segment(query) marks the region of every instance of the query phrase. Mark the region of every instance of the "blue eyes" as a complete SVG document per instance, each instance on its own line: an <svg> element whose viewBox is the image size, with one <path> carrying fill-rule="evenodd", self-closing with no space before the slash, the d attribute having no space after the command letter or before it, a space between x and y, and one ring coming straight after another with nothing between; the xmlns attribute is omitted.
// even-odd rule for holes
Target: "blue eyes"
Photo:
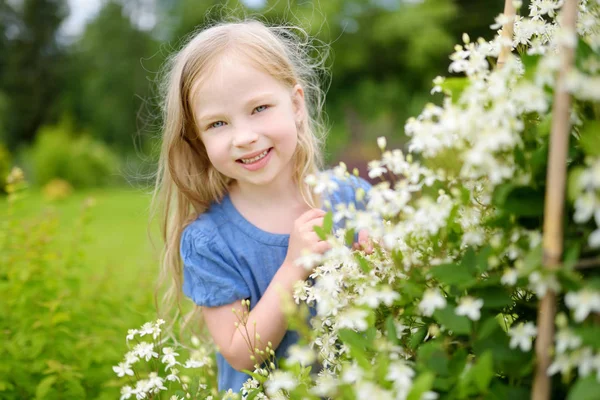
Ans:
<svg viewBox="0 0 600 400"><path fill-rule="evenodd" d="M222 121L216 121L216 122L209 124L208 127L209 129L213 128L217 128L223 126L224 126L225 123Z"/></svg>
<svg viewBox="0 0 600 400"><path fill-rule="evenodd" d="M262 105L257 107L253 110L256 112L261 112L267 109L267 106L266 105Z"/></svg>
<svg viewBox="0 0 600 400"><path fill-rule="evenodd" d="M215 121L217 122L210 123L207 127L206 129L210 129L223 127L226 123L223 121ZM252 115L253 114L262 112L271 106L265 105L261 105L253 109Z"/></svg>

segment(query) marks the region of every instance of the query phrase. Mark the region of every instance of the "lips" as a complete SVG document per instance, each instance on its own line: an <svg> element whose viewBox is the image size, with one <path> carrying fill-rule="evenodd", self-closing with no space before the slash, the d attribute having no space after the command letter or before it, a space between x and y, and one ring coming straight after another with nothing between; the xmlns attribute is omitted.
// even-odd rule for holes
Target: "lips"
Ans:
<svg viewBox="0 0 600 400"><path fill-rule="evenodd" d="M248 165L248 164L252 164L259 161L268 155L272 148L268 148L268 149L248 154L243 157L236 160L236 162Z"/></svg>

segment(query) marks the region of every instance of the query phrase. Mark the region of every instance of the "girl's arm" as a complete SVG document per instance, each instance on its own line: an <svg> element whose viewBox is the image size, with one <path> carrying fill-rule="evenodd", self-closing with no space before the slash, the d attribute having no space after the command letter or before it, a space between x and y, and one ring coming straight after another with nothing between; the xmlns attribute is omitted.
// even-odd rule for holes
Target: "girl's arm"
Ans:
<svg viewBox="0 0 600 400"><path fill-rule="evenodd" d="M277 272L261 298L249 314L247 325L251 343L254 342L254 331L260 335L260 349L263 350L267 343L271 342L274 350L278 347L287 330L287 321L281 306L283 301L282 296L291 296L294 285L297 281L305 280L312 272L294 264L294 261L300 257L304 249L321 254L328 250L330 246L328 242L320 240L312 227L322 225L325 212L319 209L312 209L299 217L295 222L290 238L286 259ZM239 300L231 304L217 307L203 307L203 314L208 329L220 352L232 367L237 370L252 370L255 363L261 364L262 360L250 360L251 351L247 343L247 339L234 324L239 321L232 309L240 313L244 308Z"/></svg>

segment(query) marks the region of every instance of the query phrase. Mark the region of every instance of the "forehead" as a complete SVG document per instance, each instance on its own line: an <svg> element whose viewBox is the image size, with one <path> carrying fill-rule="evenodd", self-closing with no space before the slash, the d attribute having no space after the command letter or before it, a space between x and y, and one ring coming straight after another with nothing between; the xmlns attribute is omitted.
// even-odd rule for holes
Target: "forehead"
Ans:
<svg viewBox="0 0 600 400"><path fill-rule="evenodd" d="M291 89L271 75L256 62L246 57L238 55L224 55L209 65L193 85L191 96L192 105L196 113L206 111L210 112L214 108L229 106L244 102L262 94L271 93L291 93Z"/></svg>

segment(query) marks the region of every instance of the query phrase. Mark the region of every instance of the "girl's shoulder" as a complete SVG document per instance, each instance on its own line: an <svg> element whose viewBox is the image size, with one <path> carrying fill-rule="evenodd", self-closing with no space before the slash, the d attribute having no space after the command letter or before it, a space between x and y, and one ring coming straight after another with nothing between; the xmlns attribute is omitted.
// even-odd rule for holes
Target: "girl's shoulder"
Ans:
<svg viewBox="0 0 600 400"><path fill-rule="evenodd" d="M354 202L358 193L360 198L368 194L372 186L369 182L362 178L351 174L344 174L336 173L335 170L327 170L322 172L330 183L329 186L329 197L336 202Z"/></svg>
<svg viewBox="0 0 600 400"><path fill-rule="evenodd" d="M221 218L220 205L212 206L205 212L199 215L195 220L190 223L183 229L181 239L182 244L186 242L192 241L198 244L202 244L207 245L220 239L219 228L224 222L222 216Z"/></svg>

